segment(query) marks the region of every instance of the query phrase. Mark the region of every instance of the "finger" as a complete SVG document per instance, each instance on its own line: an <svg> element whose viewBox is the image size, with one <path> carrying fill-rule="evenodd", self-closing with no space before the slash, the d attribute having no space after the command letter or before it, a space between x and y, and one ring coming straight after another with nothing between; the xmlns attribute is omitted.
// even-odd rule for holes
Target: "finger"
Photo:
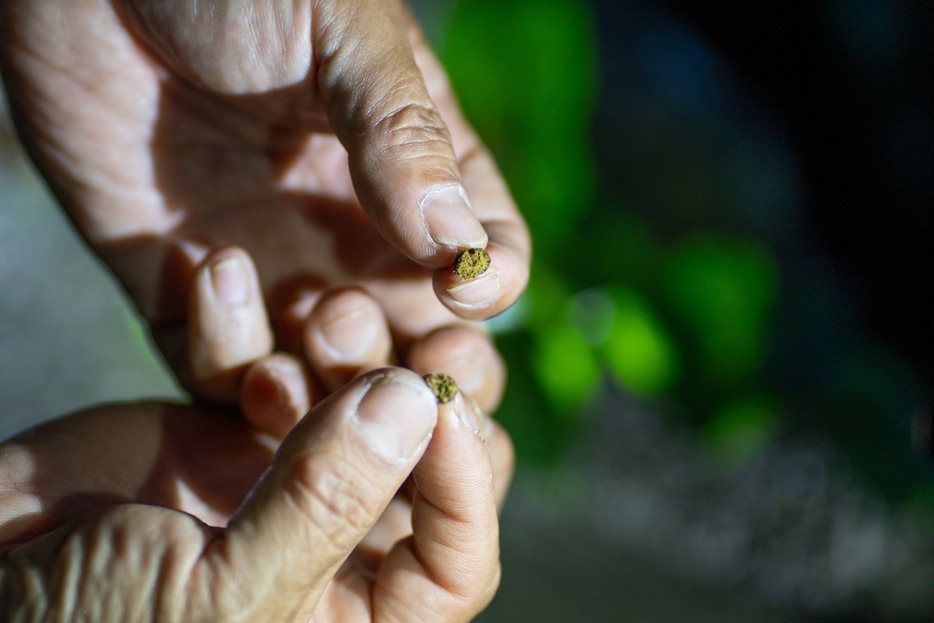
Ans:
<svg viewBox="0 0 934 623"><path fill-rule="evenodd" d="M347 288L329 292L322 296L306 322L304 333L305 351L312 368L327 390L334 390L360 374L390 364L392 341L386 319L379 305L367 292L359 288Z"/></svg>
<svg viewBox="0 0 934 623"><path fill-rule="evenodd" d="M365 570L370 577L375 576L386 554L397 542L408 537L412 534L411 520L411 500L403 494L397 494L390 503L377 522L351 554L349 561Z"/></svg>
<svg viewBox="0 0 934 623"><path fill-rule="evenodd" d="M287 354L277 353L260 359L250 366L243 377L240 393L240 404L244 417L258 429L271 435L278 440L283 439L308 411L318 397L313 384L301 363L295 358Z"/></svg>
<svg viewBox="0 0 934 623"><path fill-rule="evenodd" d="M506 208L497 213L496 200L512 202L503 184L504 197L489 197L481 199L485 194L477 191L478 203L492 208L487 215L478 210L478 215L489 233L490 240L486 250L490 258L489 268L479 276L470 280L464 280L448 267L436 270L433 275L433 286L440 301L453 312L462 318L474 320L486 319L501 313L515 302L526 288L529 277L531 257L531 245L529 235L524 222L519 214ZM477 184L485 186L501 185L501 180L497 182L484 181Z"/></svg>
<svg viewBox="0 0 934 623"><path fill-rule="evenodd" d="M418 374L400 369L384 369L372 372L347 385L315 407L284 440L272 468L230 524L225 538L216 541L206 553L207 573L242 577L243 569L262 569L268 571L265 582L252 584L219 582L237 593L217 596L221 600L229 596L236 603L249 604L241 614L244 620L306 620L318 596L343 561L369 531L424 452L437 421L438 409L434 396ZM262 614L264 618L251 617L247 614Z"/></svg>
<svg viewBox="0 0 934 623"><path fill-rule="evenodd" d="M497 511L493 480L493 467L483 439L479 433L483 424L481 415L459 394L451 402L439 408L438 423L430 445L414 471L416 487L412 511L412 538L395 545L381 566L374 587L374 610L381 612L387 621L408 622L450 620L470 620L489 603L498 585L500 573Z"/></svg>
<svg viewBox="0 0 934 623"><path fill-rule="evenodd" d="M213 526L224 525L272 459L272 452L253 438L249 425L220 411L177 405L144 403L140 404L116 404L97 407L44 423L0 444L0 516L0 545L16 540L21 541L56 528L88 512L125 501L180 509Z"/></svg>
<svg viewBox="0 0 934 623"><path fill-rule="evenodd" d="M416 494L417 489L413 478L409 478L374 527L354 551L352 560L375 572L385 556L396 543L412 535L411 511L411 503ZM472 406L478 420L477 425L489 453L493 470L493 481L497 509L502 510L515 471L515 454L513 444L507 432L491 418L485 416L475 402ZM469 396L462 392L465 400L472 400Z"/></svg>
<svg viewBox="0 0 934 623"><path fill-rule="evenodd" d="M498 423L486 414L468 393L460 392L464 399L470 403L477 422L480 437L485 441L493 468L493 480L496 503L499 510L503 508L515 471L515 449L511 438L506 430ZM400 490L400 497L410 502L414 498L416 490L414 479L409 478ZM396 540L406 535L401 533Z"/></svg>
<svg viewBox="0 0 934 623"><path fill-rule="evenodd" d="M255 360L271 352L273 341L255 267L250 258L242 249L228 247L210 253L197 268L192 285L189 312L188 376L192 391L199 397L221 402L234 403L239 395L239 380L246 366Z"/></svg>
<svg viewBox="0 0 934 623"><path fill-rule="evenodd" d="M410 24L409 34L417 64L424 75L429 93L442 115L451 133L462 181L478 218L488 234L490 243L487 249L493 258L491 265L496 277L468 287L457 288L464 284L450 278L452 272L446 267L439 269L435 279L440 299L451 310L462 317L472 319L488 318L504 310L514 303L525 288L528 280L531 257L531 244L528 229L494 160L463 116L444 71L413 19Z"/></svg>
<svg viewBox="0 0 934 623"><path fill-rule="evenodd" d="M417 263L434 269L450 265L458 249L487 246L488 237L472 208L463 185L449 131L429 95L408 39L408 22L400 1L365 0L352 3L319 3L313 23L320 24L314 44L319 59L318 82L332 126L348 153L351 174L358 197L384 237Z"/></svg>
<svg viewBox="0 0 934 623"><path fill-rule="evenodd" d="M407 361L409 367L419 373L444 372L455 378L459 388L474 399L485 413L495 411L501 401L506 382L506 367L489 336L478 328L465 326L450 326L435 331L415 342L409 351Z"/></svg>

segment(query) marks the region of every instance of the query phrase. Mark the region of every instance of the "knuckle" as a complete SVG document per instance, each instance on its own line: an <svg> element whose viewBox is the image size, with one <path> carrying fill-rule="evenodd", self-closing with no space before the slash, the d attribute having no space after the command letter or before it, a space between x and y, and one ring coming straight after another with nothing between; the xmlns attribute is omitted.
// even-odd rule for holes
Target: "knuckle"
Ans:
<svg viewBox="0 0 934 623"><path fill-rule="evenodd" d="M410 102L393 108L380 115L375 125L378 134L384 138L386 148L396 151L401 148L406 149L411 157L443 154L453 162L454 158L449 132L438 112L433 108L423 104Z"/></svg>
<svg viewBox="0 0 934 623"><path fill-rule="evenodd" d="M374 486L361 474L359 469L348 462L335 457L317 456L300 456L296 460L285 489L297 509L309 522L320 538L332 546L336 553L343 553L353 548L374 522L380 511L379 502L381 496L375 495Z"/></svg>
<svg viewBox="0 0 934 623"><path fill-rule="evenodd" d="M16 602L28 603L28 620L46 620L69 613L83 620L112 620L112 613L106 609L119 605L127 619L143 618L146 612L159 611L166 620L192 620L183 614L192 611L194 589L187 579L200 548L196 538L201 534L192 520L170 511L151 510L146 506L115 506L75 524L67 531L59 531L37 540L6 550L0 558L0 605L14 603L5 592L16 595Z"/></svg>

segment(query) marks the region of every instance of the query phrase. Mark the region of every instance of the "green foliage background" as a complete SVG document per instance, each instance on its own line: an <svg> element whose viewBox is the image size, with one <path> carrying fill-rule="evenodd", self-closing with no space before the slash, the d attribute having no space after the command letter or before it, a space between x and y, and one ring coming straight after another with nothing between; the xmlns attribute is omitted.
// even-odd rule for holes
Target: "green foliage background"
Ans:
<svg viewBox="0 0 934 623"><path fill-rule="evenodd" d="M899 382L897 360L887 367L866 344L854 343L844 362L837 362L825 388L812 394L781 384L781 367L791 365L777 321L784 281L790 276L768 242L742 228L726 226L716 213L742 201L741 191L723 182L707 144L686 132L668 155L645 154L653 197L622 191L598 178L593 144L594 112L601 89L595 18L587 3L571 0L462 0L455 2L439 47L465 112L494 153L532 230L535 251L530 289L517 306L493 322L510 370L510 384L499 417L513 433L521 461L541 466L558 466L563 453L579 436L604 391L611 385L699 429L716 464L738 467L783 437L801 431L829 436L841 447L864 482L896 500L934 508L930 473L911 450L897 395L909 402L913 389ZM622 141L630 140L623 128L599 127ZM665 207L655 216L648 204L654 201ZM808 358L803 343L797 356Z"/></svg>

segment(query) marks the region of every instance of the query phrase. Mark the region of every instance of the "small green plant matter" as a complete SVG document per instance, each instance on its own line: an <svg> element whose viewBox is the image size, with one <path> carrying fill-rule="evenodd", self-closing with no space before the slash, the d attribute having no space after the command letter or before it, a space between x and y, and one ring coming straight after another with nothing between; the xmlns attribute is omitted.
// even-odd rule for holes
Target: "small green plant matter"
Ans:
<svg viewBox="0 0 934 623"><path fill-rule="evenodd" d="M491 262L490 255L483 249L477 248L466 250L459 254L456 259L453 266L453 270L461 279L466 280L474 279L485 273L489 269Z"/></svg>
<svg viewBox="0 0 934 623"><path fill-rule="evenodd" d="M458 388L453 378L445 373L435 373L424 376L424 379L436 397L439 403L444 404L449 403L455 397L458 392Z"/></svg>

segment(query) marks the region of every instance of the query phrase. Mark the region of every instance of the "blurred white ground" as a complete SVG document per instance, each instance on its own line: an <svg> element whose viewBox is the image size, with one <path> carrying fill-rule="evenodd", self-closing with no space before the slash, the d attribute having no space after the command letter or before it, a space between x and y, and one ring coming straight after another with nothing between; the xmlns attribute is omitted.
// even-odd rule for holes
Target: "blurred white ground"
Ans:
<svg viewBox="0 0 934 623"><path fill-rule="evenodd" d="M172 398L181 395L150 349L146 338L117 284L87 250L24 158L5 118L0 124L0 432L3 436L26 425L94 403L148 397Z"/></svg>

